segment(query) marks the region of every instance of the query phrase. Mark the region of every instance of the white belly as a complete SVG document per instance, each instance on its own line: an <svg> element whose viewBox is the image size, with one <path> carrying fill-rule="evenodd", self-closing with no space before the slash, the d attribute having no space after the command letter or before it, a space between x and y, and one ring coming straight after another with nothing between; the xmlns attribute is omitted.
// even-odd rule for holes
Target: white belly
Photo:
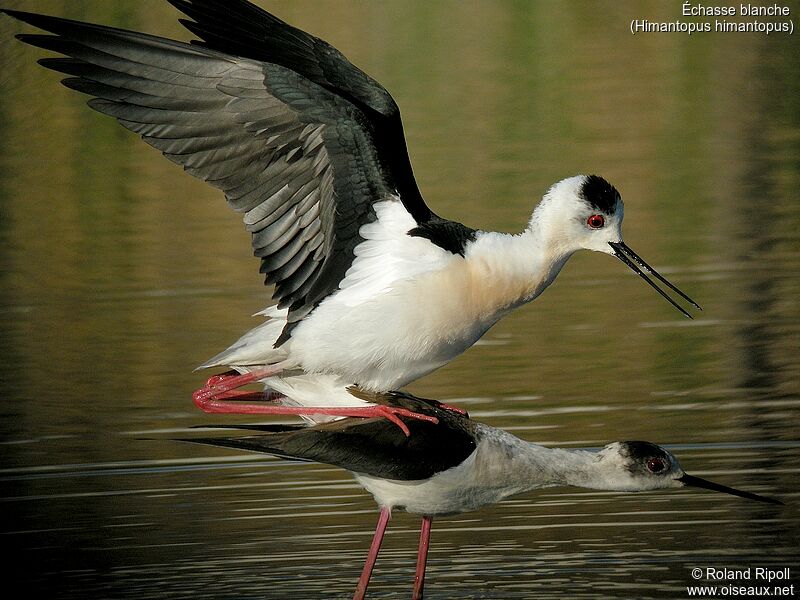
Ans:
<svg viewBox="0 0 800 600"><path fill-rule="evenodd" d="M410 513L432 516L451 514L473 510L498 501L503 496L497 490L477 485L473 480L475 453L459 466L439 474L427 480L417 481L401 481L381 479L355 473L356 480L372 495L380 506L402 509Z"/></svg>
<svg viewBox="0 0 800 600"><path fill-rule="evenodd" d="M375 285L375 278L366 281L360 290L358 284L344 288L329 297L292 330L291 338L280 348L289 355L291 362L307 372L335 374L368 390L386 391L400 388L444 365L465 351L505 314L521 303L534 299L551 279L523 276L511 277L484 261L456 256L439 250L445 257L427 271L404 279L382 280Z"/></svg>
<svg viewBox="0 0 800 600"><path fill-rule="evenodd" d="M442 273L398 284L390 291L354 307L347 306L335 296L319 306L294 332L286 350L306 371L333 372L367 389L382 391L397 389L437 369L462 353L479 339L502 316L502 311L490 311L486 314L476 311L462 292L464 286L447 287L442 285Z"/></svg>
<svg viewBox="0 0 800 600"><path fill-rule="evenodd" d="M507 477L493 477L489 469L482 465L487 450L483 443L460 465L440 473L427 480L415 481L402 481L381 479L355 473L356 480L373 495L379 506L402 509L410 513L432 516L452 514L470 511L498 502L507 496L524 490L526 486L513 487L508 485Z"/></svg>

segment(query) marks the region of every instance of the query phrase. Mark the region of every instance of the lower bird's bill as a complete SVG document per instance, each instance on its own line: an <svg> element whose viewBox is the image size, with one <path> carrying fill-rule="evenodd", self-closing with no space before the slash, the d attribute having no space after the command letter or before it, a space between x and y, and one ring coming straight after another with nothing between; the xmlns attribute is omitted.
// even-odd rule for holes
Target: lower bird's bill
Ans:
<svg viewBox="0 0 800 600"><path fill-rule="evenodd" d="M688 296L656 271L628 246L623 241L618 242L609 242L615 256L641 277L654 289L684 315L691 319L692 316L659 287L655 283L647 274L648 273L696 308L702 310L700 306Z"/></svg>
<svg viewBox="0 0 800 600"><path fill-rule="evenodd" d="M685 474L677 479L686 486L702 488L729 494L757 501L780 505L785 504L779 500L736 489L697 477Z"/></svg>

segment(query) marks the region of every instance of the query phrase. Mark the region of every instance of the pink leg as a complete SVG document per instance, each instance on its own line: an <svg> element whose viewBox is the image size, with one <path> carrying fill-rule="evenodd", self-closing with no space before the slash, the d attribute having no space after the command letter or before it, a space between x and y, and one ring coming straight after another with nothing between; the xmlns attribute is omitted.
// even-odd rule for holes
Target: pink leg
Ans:
<svg viewBox="0 0 800 600"><path fill-rule="evenodd" d="M400 417L415 418L436 424L439 420L435 417L416 413L405 409L381 405L346 407L317 407L267 406L260 404L247 404L239 402L229 402L223 400L234 398L238 399L259 400L276 399L280 397L256 392L237 391L236 388L279 373L280 369L261 368L242 375L235 375L228 373L209 378L206 385L193 393L193 403L206 413L291 415L326 415L330 416L371 418L378 417L387 419L399 427L407 437L411 433Z"/></svg>
<svg viewBox="0 0 800 600"><path fill-rule="evenodd" d="M282 399L284 396L275 392L265 390L261 391L227 390L212 397L216 400L234 400L241 401L264 402L276 401Z"/></svg>
<svg viewBox="0 0 800 600"><path fill-rule="evenodd" d="M256 401L261 402L278 400L283 397L279 394L265 390L259 391L242 391L235 388L251 383L256 379L268 377L279 373L280 369L269 370L261 369L254 373L241 374L233 370L212 376L208 378L204 387L197 390L192 394L195 404L202 408L201 404L209 399L220 400Z"/></svg>
<svg viewBox="0 0 800 600"><path fill-rule="evenodd" d="M368 555L354 595L353 600L364 600L368 584L380 549L387 525L391 516L391 509L387 507L381 507L379 518Z"/></svg>
<svg viewBox="0 0 800 600"><path fill-rule="evenodd" d="M412 600L422 600L427 559L432 521L432 517L425 515L422 519L420 539Z"/></svg>
<svg viewBox="0 0 800 600"><path fill-rule="evenodd" d="M280 373L283 369L280 367L263 367L259 368L255 368L248 373L238 374L234 371L213 376L208 379L205 386L197 390L192 394L195 401L213 398L219 398L221 394L225 393L243 386Z"/></svg>

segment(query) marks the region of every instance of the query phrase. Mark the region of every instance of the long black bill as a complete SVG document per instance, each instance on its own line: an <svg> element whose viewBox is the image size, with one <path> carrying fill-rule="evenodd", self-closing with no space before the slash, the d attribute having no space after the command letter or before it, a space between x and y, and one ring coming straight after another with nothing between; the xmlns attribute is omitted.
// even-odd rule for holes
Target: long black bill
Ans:
<svg viewBox="0 0 800 600"><path fill-rule="evenodd" d="M685 474L677 480L687 486L703 488L762 502L780 505L785 505L779 500L736 489L719 484L697 477Z"/></svg>
<svg viewBox="0 0 800 600"><path fill-rule="evenodd" d="M684 315L691 319L691 315L673 300L670 296L654 283L642 269L644 269L660 282L676 293L682 298L698 309L702 310L698 304L656 271L649 265L637 254L623 242L608 242L614 251L614 255L641 277L649 285Z"/></svg>

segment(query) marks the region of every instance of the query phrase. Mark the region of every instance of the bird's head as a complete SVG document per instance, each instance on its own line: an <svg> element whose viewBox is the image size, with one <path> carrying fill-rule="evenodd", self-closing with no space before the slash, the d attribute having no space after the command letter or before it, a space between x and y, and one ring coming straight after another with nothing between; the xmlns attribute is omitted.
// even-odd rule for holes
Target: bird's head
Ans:
<svg viewBox="0 0 800 600"><path fill-rule="evenodd" d="M622 238L621 231L624 209L622 199L617 189L600 176L590 175L579 175L559 181L548 190L540 206L534 214L534 218L540 218L544 227L556 234L552 237L572 250L584 249L613 254L613 248L608 244L620 242Z"/></svg>
<svg viewBox="0 0 800 600"><path fill-rule="evenodd" d="M533 214L531 225L543 230L549 243L555 246L559 252L567 255L582 249L596 251L615 256L640 276L661 295L687 317L692 317L660 288L655 284L650 275L698 309L699 305L657 272L629 247L624 243L621 230L624 213L623 201L617 189L603 178L595 175L578 175L560 181L550 188Z"/></svg>
<svg viewBox="0 0 800 600"><path fill-rule="evenodd" d="M784 504L777 500L729 487L687 474L678 461L669 451L653 443L642 441L613 442L605 447L597 454L598 467L595 472L602 473L598 488L619 491L643 491L661 489L692 487L704 488L753 500L776 504Z"/></svg>

